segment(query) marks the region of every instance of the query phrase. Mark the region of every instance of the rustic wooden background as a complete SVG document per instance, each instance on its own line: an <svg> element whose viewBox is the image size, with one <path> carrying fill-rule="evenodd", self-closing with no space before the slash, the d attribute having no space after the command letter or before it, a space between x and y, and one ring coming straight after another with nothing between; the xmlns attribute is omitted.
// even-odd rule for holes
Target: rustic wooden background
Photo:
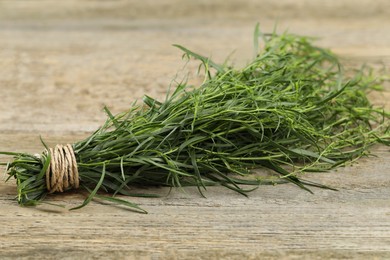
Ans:
<svg viewBox="0 0 390 260"><path fill-rule="evenodd" d="M38 153L43 149L38 138L40 134L50 145L75 141L86 136L104 121L103 103L116 112L123 110L144 94L161 98L173 79L188 74L191 78L197 65L191 63L184 69L180 51L170 45L178 43L221 62L233 52L231 60L238 66L248 61L252 54L252 31L258 21L263 31L271 31L277 23L278 30L319 37L318 44L333 50L351 67L366 63L378 70L390 65L390 4L389 0L271 1L240 0L196 1L162 0L124 1L97 1L77 0L61 1L0 1L0 150ZM53 259L85 259L100 258L123 259L257 259L272 258L297 259L344 258L379 259L390 258L390 162L389 147L377 146L373 152L377 157L364 158L352 167L346 167L330 173L310 174L306 178L339 188L338 192L317 189L314 196L291 185L262 186L247 198L218 187L209 188L206 199L199 196L196 189L174 190L168 194L168 189L151 189L163 197L155 199L129 198L149 211L148 215L137 214L122 208L94 203L80 210L71 212L48 206L33 208L20 208L15 200L16 186L14 182L0 182L0 258ZM65 204L68 208L82 203L83 195L69 193L50 197L49 201ZM390 85L386 83L384 93L372 96L374 102L390 108ZM1 161L10 159L2 156Z"/></svg>

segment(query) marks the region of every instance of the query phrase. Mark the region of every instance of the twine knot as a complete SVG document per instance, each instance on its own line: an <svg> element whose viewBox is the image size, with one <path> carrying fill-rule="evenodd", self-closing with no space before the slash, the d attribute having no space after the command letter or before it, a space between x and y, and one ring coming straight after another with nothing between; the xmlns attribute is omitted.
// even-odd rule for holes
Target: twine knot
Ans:
<svg viewBox="0 0 390 260"><path fill-rule="evenodd" d="M47 190L51 193L58 192L62 192L70 188L79 188L79 177L76 158L72 146L69 144L65 145L56 145L55 148L49 148L49 151L45 151L51 155L50 164L46 171L46 182Z"/></svg>

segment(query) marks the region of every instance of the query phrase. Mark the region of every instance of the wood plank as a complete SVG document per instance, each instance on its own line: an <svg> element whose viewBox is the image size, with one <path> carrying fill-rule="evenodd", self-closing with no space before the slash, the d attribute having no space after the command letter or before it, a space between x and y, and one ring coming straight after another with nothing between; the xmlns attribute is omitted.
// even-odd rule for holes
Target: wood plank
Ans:
<svg viewBox="0 0 390 260"><path fill-rule="evenodd" d="M161 98L178 70L181 78L198 66L191 63L184 69L180 51L172 47L172 43L178 43L222 61L234 50L233 60L239 65L249 60L252 54L252 33L255 23L260 21L263 31L271 31L277 18L280 31L287 29L295 33L321 37L317 44L330 48L342 56L347 64L355 66L366 62L378 69L383 65L390 67L390 22L388 1L363 1L357 6L353 0L329 1L326 6L305 1L264 1L263 6L252 1L222 1L182 4L175 0L164 0L150 8L132 1L63 1L64 3L48 1L0 1L0 150L39 153L42 149L39 134L51 145L76 141L86 136L104 121L103 104L108 105L115 113L126 109L130 103L146 94ZM195 188L187 188L186 192L159 188L148 188L148 192L160 194L161 198L128 198L147 210L150 214L142 215L116 206L94 203L78 211L71 211L48 205L32 208L19 207L14 199L17 187L14 182L0 182L0 259L48 259L57 258L80 259L102 258L121 259L205 259L213 258L240 259L278 258L293 259L334 258L381 259L390 258L390 159L389 148L378 146L373 151L378 157L363 158L356 165L328 173L308 174L305 178L339 188L338 192L318 189L312 195L292 185L261 186L247 198L220 187L209 187L206 193L207 198L202 198ZM48 201L71 207L80 204L84 197L76 192L49 196ZM387 81L384 94L371 96L374 102L390 108L390 86ZM196 75L189 73L190 80L196 81ZM131 7L135 8L127 14L124 10Z"/></svg>

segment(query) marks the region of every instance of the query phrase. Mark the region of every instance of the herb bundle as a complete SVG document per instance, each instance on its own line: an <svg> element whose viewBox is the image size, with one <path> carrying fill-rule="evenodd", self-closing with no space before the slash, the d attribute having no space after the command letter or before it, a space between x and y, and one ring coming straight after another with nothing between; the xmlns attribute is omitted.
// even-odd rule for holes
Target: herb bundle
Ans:
<svg viewBox="0 0 390 260"><path fill-rule="evenodd" d="M120 199L115 195L148 196L153 195L132 193L132 187L139 185L179 187L190 185L196 185L201 193L210 185L221 185L245 195L262 183L291 182L306 190L311 186L328 187L302 180L300 173L325 171L352 161L368 153L368 148L377 143L390 145L389 120L390 114L382 109L373 107L366 96L367 92L378 88L379 82L369 72L357 71L351 76L345 72L336 56L327 50L314 46L310 38L287 34L262 34L255 28L255 50L259 48L258 38L263 39L263 46L254 59L241 70L225 65L220 65L207 58L178 45L186 57L198 59L205 69L206 78L200 86L196 87L181 82L162 102L145 95L142 105L133 104L128 111L114 115L106 108L107 121L89 137L72 145L77 166L80 188L88 191L89 195L80 208L96 198L126 205L144 213L136 204ZM49 174L54 150L46 147L46 151L39 156L30 154L1 152L14 157L13 161L7 164L7 173L17 181L18 201L21 205L35 205L41 202L49 192L45 175ZM250 173L254 168L268 168L278 177L265 178ZM98 191L108 192L113 196L101 196Z"/></svg>

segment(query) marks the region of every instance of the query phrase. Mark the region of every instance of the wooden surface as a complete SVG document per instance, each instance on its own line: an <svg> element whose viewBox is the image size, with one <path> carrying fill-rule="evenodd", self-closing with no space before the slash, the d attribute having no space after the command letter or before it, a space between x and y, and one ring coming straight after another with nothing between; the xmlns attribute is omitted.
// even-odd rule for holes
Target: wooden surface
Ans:
<svg viewBox="0 0 390 260"><path fill-rule="evenodd" d="M252 32L256 22L260 22L263 31L271 31L277 21L279 30L320 37L318 44L331 49L343 57L346 64L354 66L367 63L377 69L390 66L390 7L388 1L326 1L326 5L320 1L180 1L176 0L146 1L0 1L0 150L38 153L43 149L38 138L40 134L50 145L76 141L86 136L103 122L105 116L102 110L103 103L116 112L126 109L130 103L146 94L156 97L163 97L168 86L178 72L179 79L188 73L192 79L197 65L190 63L184 70L180 51L172 47L172 43L179 43L221 62L234 51L231 59L239 66L249 60L252 54ZM161 194L162 198L129 198L149 211L147 215L138 214L119 207L94 203L80 210L71 212L51 206L32 208L19 207L15 201L16 187L14 182L0 182L0 259L16 258L41 259L213 259L262 259L267 258L302 259L343 259L390 259L390 162L389 147L378 146L373 151L378 157L364 158L352 167L346 167L330 173L307 174L306 178L338 188L338 192L316 189L312 195L291 185L262 186L247 198L218 187L210 187L203 199L193 187L184 191L153 188L150 192ZM83 194L69 193L50 196L48 201L63 204L68 208L82 202ZM390 86L386 83L384 93L372 96L373 101L389 108ZM9 159L2 156L1 161Z"/></svg>

